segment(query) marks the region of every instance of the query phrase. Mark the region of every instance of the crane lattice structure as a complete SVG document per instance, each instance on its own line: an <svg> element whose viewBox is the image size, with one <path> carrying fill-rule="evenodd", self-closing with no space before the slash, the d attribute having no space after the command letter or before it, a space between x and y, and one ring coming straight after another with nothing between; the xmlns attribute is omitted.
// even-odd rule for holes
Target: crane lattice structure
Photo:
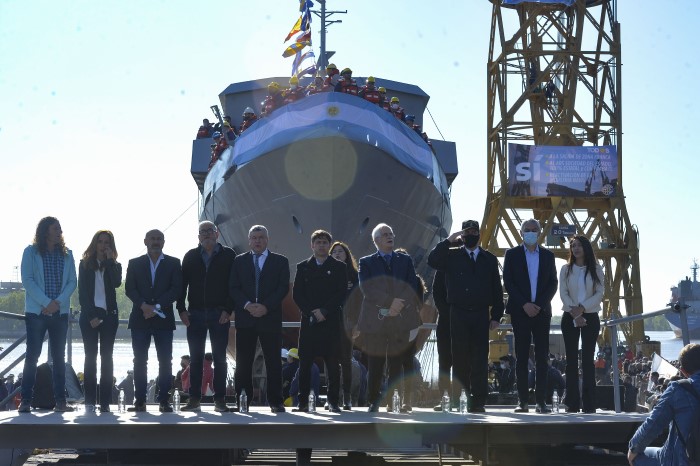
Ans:
<svg viewBox="0 0 700 466"><path fill-rule="evenodd" d="M615 0L574 0L551 4L502 0L489 0L493 3L488 64L488 191L482 229L482 246L502 258L507 249L521 243L519 228L523 221L532 217L540 221L547 244L558 258L568 258L568 245L563 238L552 236L552 228L565 224L591 239L605 272L604 319L621 316L621 306L627 316L643 312L639 266L639 236L627 213L622 182L622 129L620 58L620 26L617 21ZM616 146L618 171L614 174L607 173L598 166L582 168L588 177L585 191L560 189L541 196L531 195L529 189L509 189L509 143L542 146ZM590 185L595 177L616 178L616 187L610 196L606 190L591 194ZM639 321L622 329L629 344L643 340L643 323Z"/></svg>

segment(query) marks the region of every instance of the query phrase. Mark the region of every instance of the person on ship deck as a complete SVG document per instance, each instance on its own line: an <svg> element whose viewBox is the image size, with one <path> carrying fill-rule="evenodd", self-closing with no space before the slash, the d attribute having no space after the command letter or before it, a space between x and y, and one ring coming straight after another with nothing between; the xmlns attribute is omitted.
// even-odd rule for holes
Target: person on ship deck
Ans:
<svg viewBox="0 0 700 466"><path fill-rule="evenodd" d="M383 104L383 96L375 86L375 79L373 76L369 76L366 83L359 92L358 95L364 99L377 105L382 106Z"/></svg>
<svg viewBox="0 0 700 466"><path fill-rule="evenodd" d="M242 115L243 117L243 121L240 127L239 131L239 135L243 133L247 129L254 123L258 120L258 118L254 111L251 107L246 107Z"/></svg>
<svg viewBox="0 0 700 466"><path fill-rule="evenodd" d="M262 107L263 105L262 117L268 116L276 109L280 107L284 104L284 97L281 90L280 86L277 82L273 81L268 85L268 94L263 102Z"/></svg>
<svg viewBox="0 0 700 466"><path fill-rule="evenodd" d="M197 134L196 139L203 139L211 137L214 131L213 127L209 121L208 119L203 119L203 123L202 124L199 128Z"/></svg>
<svg viewBox="0 0 700 466"><path fill-rule="evenodd" d="M340 92L348 94L357 96L359 91L356 81L352 77L352 70L349 68L344 68L341 73L341 78L338 82L335 87L335 92Z"/></svg>

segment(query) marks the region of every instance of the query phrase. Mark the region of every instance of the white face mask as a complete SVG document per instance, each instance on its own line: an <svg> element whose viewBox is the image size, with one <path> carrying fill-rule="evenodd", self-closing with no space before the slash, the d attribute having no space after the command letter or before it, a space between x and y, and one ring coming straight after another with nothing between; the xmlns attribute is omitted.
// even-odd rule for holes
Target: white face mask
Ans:
<svg viewBox="0 0 700 466"><path fill-rule="evenodd" d="M340 78L341 77L337 74L336 74L331 77L331 83L334 85L336 85L338 82Z"/></svg>
<svg viewBox="0 0 700 466"><path fill-rule="evenodd" d="M298 85L296 84L292 84L291 87L292 90L294 90L298 88Z"/></svg>
<svg viewBox="0 0 700 466"><path fill-rule="evenodd" d="M506 365L505 363L501 363L500 366L501 369L506 369Z"/></svg>
<svg viewBox="0 0 700 466"><path fill-rule="evenodd" d="M392 109L398 109L399 105L396 103L392 103L391 106Z"/></svg>

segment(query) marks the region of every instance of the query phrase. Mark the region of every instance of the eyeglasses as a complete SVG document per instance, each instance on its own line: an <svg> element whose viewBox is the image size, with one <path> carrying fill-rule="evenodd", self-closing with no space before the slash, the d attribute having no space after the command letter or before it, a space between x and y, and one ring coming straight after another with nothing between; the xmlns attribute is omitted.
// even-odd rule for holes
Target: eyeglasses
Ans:
<svg viewBox="0 0 700 466"><path fill-rule="evenodd" d="M216 230L212 228L207 228L209 229L199 230L199 235L204 236L210 235L215 233L216 231Z"/></svg>

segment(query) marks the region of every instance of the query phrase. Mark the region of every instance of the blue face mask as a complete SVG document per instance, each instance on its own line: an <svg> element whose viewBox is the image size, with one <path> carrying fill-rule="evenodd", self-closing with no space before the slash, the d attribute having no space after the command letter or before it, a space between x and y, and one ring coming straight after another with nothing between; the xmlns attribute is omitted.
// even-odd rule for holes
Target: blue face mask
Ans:
<svg viewBox="0 0 700 466"><path fill-rule="evenodd" d="M524 243L528 246L532 246L536 244L537 244L538 234L537 232L524 232L523 235L523 239Z"/></svg>

